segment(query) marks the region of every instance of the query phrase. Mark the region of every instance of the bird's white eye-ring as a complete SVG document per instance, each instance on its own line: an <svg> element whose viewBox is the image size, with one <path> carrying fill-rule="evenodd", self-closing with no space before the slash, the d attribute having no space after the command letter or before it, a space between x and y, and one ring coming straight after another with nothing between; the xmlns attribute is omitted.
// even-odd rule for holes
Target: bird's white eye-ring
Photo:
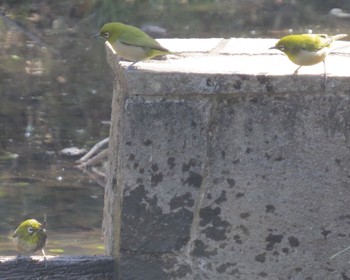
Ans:
<svg viewBox="0 0 350 280"><path fill-rule="evenodd" d="M279 45L278 48L279 50L284 51L284 45Z"/></svg>
<svg viewBox="0 0 350 280"><path fill-rule="evenodd" d="M109 38L109 32L106 32L102 35L106 38Z"/></svg>
<svg viewBox="0 0 350 280"><path fill-rule="evenodd" d="M34 232L34 229L32 227L28 227L28 229L27 229L30 234Z"/></svg>

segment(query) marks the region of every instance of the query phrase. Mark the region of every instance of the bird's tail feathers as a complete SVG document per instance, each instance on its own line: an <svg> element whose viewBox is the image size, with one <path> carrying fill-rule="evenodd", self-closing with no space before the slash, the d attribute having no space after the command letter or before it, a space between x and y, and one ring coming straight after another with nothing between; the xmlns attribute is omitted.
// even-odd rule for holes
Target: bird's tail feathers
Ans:
<svg viewBox="0 0 350 280"><path fill-rule="evenodd" d="M184 57L184 54L181 52L171 52L170 50L169 54L172 55L174 55L180 57Z"/></svg>

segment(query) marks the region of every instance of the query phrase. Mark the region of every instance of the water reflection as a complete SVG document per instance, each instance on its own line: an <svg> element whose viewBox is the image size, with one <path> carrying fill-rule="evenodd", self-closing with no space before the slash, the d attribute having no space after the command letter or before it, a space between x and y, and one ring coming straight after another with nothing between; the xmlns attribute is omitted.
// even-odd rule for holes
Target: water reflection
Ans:
<svg viewBox="0 0 350 280"><path fill-rule="evenodd" d="M60 155L59 151L66 147L76 146L89 149L94 143L108 135L109 127L103 123L110 118L111 74L106 64L103 45L95 44L84 34L69 31L61 33L52 29L31 29L31 18L25 22L29 22L28 26L19 25L17 20L5 20L0 19L0 168L0 211L2 218L0 222L0 255L17 254L11 240L11 235L20 222L28 218L34 218L42 221L45 213L47 216L48 254L104 254L101 228L104 190L95 182L75 167L75 160Z"/></svg>
<svg viewBox="0 0 350 280"><path fill-rule="evenodd" d="M2 218L0 224L0 231L2 238L0 242L1 253L15 253L10 236L19 223L29 217L34 217L42 221L47 214L47 230L49 238L48 247L48 252L52 249L61 250L65 253L80 254L84 253L91 254L103 253L101 249L103 242L101 238L101 226L104 189L97 186L95 182L83 175L74 166L74 162L60 159L56 157L52 159L44 159L38 154L30 159L20 158L1 162L1 171L0 193ZM75 249L71 250L72 245Z"/></svg>

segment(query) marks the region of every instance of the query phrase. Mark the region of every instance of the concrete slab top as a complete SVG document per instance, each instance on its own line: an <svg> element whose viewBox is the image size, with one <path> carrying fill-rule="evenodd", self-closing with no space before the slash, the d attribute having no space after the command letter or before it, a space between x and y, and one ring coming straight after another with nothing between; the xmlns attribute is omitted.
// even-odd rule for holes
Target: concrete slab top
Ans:
<svg viewBox="0 0 350 280"><path fill-rule="evenodd" d="M218 38L211 38L209 39L159 39L158 41L165 47L179 55L167 55L164 60L151 60L137 63L135 70L142 70L158 72L196 73L217 74L235 74L264 75L292 75L298 66L291 62L286 55L276 50L269 50L269 48L275 45L278 39L267 39L233 38L228 39ZM348 65L350 65L350 42L338 41L334 43L330 53L326 60L326 66L328 76L335 76L346 77L350 76ZM300 69L299 75L323 75L323 63L312 66L305 66ZM130 62L122 62L123 66L127 67Z"/></svg>
<svg viewBox="0 0 350 280"><path fill-rule="evenodd" d="M292 76L296 66L283 54L269 49L277 40L265 39L215 39L178 39L160 40L162 45L176 52L182 52L181 56L168 55L164 61L155 60L137 63L135 69L125 72L129 62L122 62L122 68L111 49L107 47L107 59L115 74L109 143L104 224L106 252L118 258L119 279L172 279L176 280L209 279L217 280L246 279L332 279L350 279L349 257L345 254L331 261L330 257L349 245L350 149L350 83L348 67L350 57L346 42L336 42L333 54L327 60L329 78L324 89L322 64L302 68L298 76Z"/></svg>

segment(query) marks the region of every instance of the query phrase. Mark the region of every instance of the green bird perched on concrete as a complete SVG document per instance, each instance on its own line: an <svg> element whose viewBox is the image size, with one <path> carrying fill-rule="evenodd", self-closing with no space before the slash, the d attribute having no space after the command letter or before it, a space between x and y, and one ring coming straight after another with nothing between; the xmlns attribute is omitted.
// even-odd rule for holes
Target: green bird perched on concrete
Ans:
<svg viewBox="0 0 350 280"><path fill-rule="evenodd" d="M119 56L129 61L134 62L126 69L128 70L139 61L150 59L154 57L172 53L169 50L163 47L154 39L138 28L133 26L117 22L107 23L108 24L103 25L98 34L97 34L92 37L101 37L107 40L113 47Z"/></svg>
<svg viewBox="0 0 350 280"><path fill-rule="evenodd" d="M19 256L24 255L29 255L40 250L46 260L46 254L45 256L44 248L46 244L47 235L46 234L46 230L42 228L42 224L37 221L38 220L33 219L29 219L22 222L15 231L13 235L19 254Z"/></svg>
<svg viewBox="0 0 350 280"><path fill-rule="evenodd" d="M324 86L326 83L326 79L327 77L325 60L330 50L331 44L336 40L338 40L347 36L347 34L340 34L333 36L329 36L325 34L303 34L299 35L289 35L282 38L275 45L269 49L277 49L281 51L286 54L291 61L300 66L295 70L294 75L296 75L301 67L314 65L323 62L324 68Z"/></svg>

